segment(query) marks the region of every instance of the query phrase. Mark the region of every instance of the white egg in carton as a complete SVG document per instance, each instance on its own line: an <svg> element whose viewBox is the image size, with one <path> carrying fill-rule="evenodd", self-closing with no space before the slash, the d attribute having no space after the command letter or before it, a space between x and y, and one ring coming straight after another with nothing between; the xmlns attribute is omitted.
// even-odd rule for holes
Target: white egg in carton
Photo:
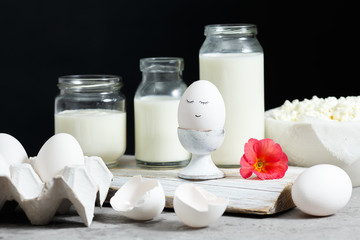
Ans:
<svg viewBox="0 0 360 240"><path fill-rule="evenodd" d="M37 157L28 159L26 152L20 142L10 135L1 133L0 139L0 211L6 202L15 200L23 210L31 223L35 225L43 225L49 223L56 213L66 213L73 204L86 226L90 226L94 215L94 210L96 199L101 206L106 198L113 176L100 157L84 157L80 146L76 140L71 135L65 134L57 134L50 138L42 147Z"/></svg>

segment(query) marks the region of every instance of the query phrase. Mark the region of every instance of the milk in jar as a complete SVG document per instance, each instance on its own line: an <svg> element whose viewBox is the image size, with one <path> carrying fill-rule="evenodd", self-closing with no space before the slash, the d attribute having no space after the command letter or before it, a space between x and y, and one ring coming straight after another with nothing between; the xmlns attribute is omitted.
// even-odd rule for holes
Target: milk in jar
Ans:
<svg viewBox="0 0 360 240"><path fill-rule="evenodd" d="M105 163L111 163L124 154L126 147L126 113L120 111L101 109L83 109L81 110L68 110L61 112L55 114L55 133L66 133L70 134L76 138L86 156L101 156Z"/></svg>
<svg viewBox="0 0 360 240"><path fill-rule="evenodd" d="M186 151L181 144L178 138L177 131L178 126L177 115L177 111L180 99L173 98L168 96L147 96L140 98L135 98L134 102L135 108L135 138L136 158L140 160L149 160L155 163L174 162L181 160L185 160L189 159L189 152Z"/></svg>
<svg viewBox="0 0 360 240"><path fill-rule="evenodd" d="M126 119L125 96L119 91L123 85L121 76L110 75L70 75L60 77L58 85L60 93L55 100L55 133L67 133L73 135L80 145L85 155L90 156L97 156L102 158L104 162L108 167L112 167L116 166L120 158L124 154L126 147Z"/></svg>
<svg viewBox="0 0 360 240"><path fill-rule="evenodd" d="M141 166L154 167L178 167L185 166L189 161L190 157L190 153L185 150L178 139L177 130L178 126L177 115L178 106L182 95L186 89L186 84L182 81L183 62L183 58L167 57L157 57L155 58L146 58L140 59L140 69L142 72L142 80L139 85L134 98L135 137L135 156L137 164Z"/></svg>
<svg viewBox="0 0 360 240"><path fill-rule="evenodd" d="M262 49L255 36L257 31L255 25L238 25L210 25L205 28L205 34L207 37L200 51L199 57L200 71L200 79L210 81L215 84L221 93L225 103L226 112L225 131L225 137L224 142L221 147L212 154L212 158L216 165L225 166L239 166L241 157L244 153L244 144L251 138L262 139L264 137L264 58Z"/></svg>

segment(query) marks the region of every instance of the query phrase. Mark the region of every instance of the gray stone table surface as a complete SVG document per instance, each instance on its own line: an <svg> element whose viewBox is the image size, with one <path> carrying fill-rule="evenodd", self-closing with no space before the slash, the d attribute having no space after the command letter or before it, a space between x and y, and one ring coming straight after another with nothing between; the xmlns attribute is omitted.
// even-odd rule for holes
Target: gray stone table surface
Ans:
<svg viewBox="0 0 360 240"><path fill-rule="evenodd" d="M153 220L145 222L133 221L121 216L110 207L96 208L93 222L88 229L73 209L67 216L56 216L50 224L45 226L32 226L21 210L14 211L7 208L0 212L0 239L8 240L15 239L37 240L60 239L64 240L81 239L89 239L93 240L100 239L168 239L249 239L253 240L260 239L304 239L308 240L315 239L360 239L360 188L353 188L353 195L348 205L336 214L328 217L312 217L303 213L297 208L269 217L225 214L215 223L206 228L194 229L187 227L180 221L172 210L165 210L160 216Z"/></svg>

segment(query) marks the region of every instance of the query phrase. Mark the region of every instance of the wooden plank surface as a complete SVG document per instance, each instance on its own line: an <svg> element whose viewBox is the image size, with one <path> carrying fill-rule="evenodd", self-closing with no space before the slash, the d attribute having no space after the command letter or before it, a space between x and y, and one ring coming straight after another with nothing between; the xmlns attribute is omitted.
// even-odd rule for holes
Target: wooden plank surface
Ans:
<svg viewBox="0 0 360 240"><path fill-rule="evenodd" d="M166 197L166 208L173 208L173 196L176 189L180 184L192 182L196 185L201 187L219 197L224 197L229 198L229 204L225 212L264 215L273 214L287 210L295 206L291 198L291 188L295 179L305 168L295 167L290 166L284 178L276 180L260 180L256 177L252 177L248 179L243 179L239 173L239 168L233 169L220 169L225 172L226 177L222 179L199 181L191 181L178 178L177 175L180 169L163 170L159 170L140 168L136 166L134 156L124 156L119 162L118 167L110 169L114 176L114 180L111 186L108 197L109 198L127 181L133 176L140 175L145 178L155 178L159 180L164 190Z"/></svg>

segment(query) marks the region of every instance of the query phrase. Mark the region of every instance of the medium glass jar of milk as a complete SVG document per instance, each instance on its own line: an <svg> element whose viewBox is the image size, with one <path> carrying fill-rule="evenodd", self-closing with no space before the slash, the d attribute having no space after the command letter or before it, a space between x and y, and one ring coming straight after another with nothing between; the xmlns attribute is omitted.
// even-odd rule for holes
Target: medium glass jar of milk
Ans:
<svg viewBox="0 0 360 240"><path fill-rule="evenodd" d="M72 135L77 139L81 146L83 151L86 156L100 156L108 167L112 167L116 165L118 159L124 154L126 147L126 119L125 96L119 91L123 84L119 76L105 75L72 75L59 78L58 86L60 90L60 94L55 98L55 133L68 133Z"/></svg>
<svg viewBox="0 0 360 240"><path fill-rule="evenodd" d="M220 148L212 154L212 158L216 165L226 167L239 166L241 158L244 152L244 144L251 138L255 138L260 139L264 138L264 76L263 51L261 46L256 37L257 33L257 29L256 25L250 24L220 24L205 26L205 34L206 38L200 50L199 56L200 70L200 79L204 80L208 80L215 84L221 93L225 102L226 112L225 130L226 132L224 142Z"/></svg>
<svg viewBox="0 0 360 240"><path fill-rule="evenodd" d="M142 80L137 90L134 98L135 130L135 156L137 165L155 167L178 167L186 165L190 158L190 153L185 150L178 139L177 131L178 125L177 116L178 106L182 95L186 89L186 85L182 79L182 72L184 67L182 58L145 58L140 60L140 69L142 72Z"/></svg>

